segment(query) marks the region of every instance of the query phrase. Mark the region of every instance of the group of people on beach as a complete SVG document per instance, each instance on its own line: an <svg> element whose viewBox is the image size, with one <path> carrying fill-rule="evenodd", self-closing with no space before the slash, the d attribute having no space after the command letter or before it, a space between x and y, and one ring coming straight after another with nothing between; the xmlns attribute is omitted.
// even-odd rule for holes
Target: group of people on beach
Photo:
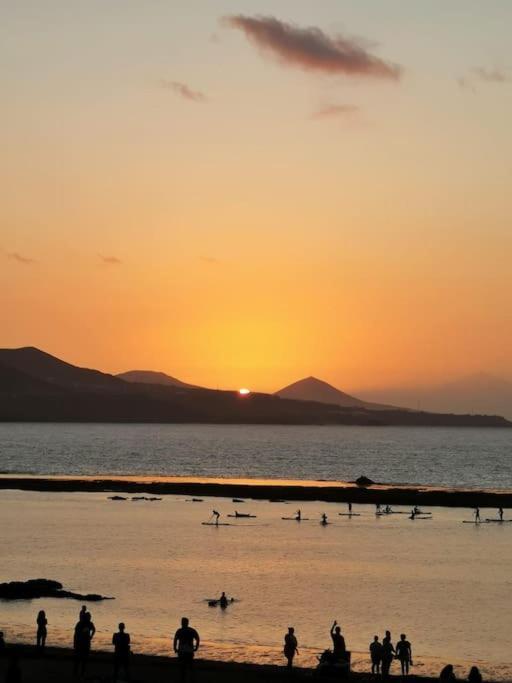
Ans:
<svg viewBox="0 0 512 683"><path fill-rule="evenodd" d="M401 634L399 639L394 646L391 633L388 629L380 642L378 635L374 636L369 648L372 675L378 676L385 680L389 679L391 666L395 659L400 661L402 678L409 675L409 668L412 664L412 647L405 634ZM194 656L200 645L200 637L198 631L190 626L189 618L183 617L180 626L175 632L172 644L173 650L177 656L181 679L184 683L192 678ZM85 605L80 610L73 634L74 664L73 671L75 676L85 677L91 646L96 630L90 613ZM348 673L350 669L350 655L340 626L334 621L329 632L332 648L327 650L318 658L320 668L324 665ZM125 680L130 681L131 640L124 623L121 622L112 637L113 652L113 681L117 681L122 671ZM284 637L283 653L287 663L287 669L291 673L295 656L299 654L297 638L294 627L289 627ZM43 652L46 645L48 623L45 612L41 609L37 616L36 647ZM21 669L17 657L13 654L9 662L5 683L22 683ZM442 669L439 677L440 683L455 683L456 679L453 666L449 664ZM482 677L478 667L472 666L467 678L468 683L482 683ZM0 657L6 648L3 632L0 631Z"/></svg>

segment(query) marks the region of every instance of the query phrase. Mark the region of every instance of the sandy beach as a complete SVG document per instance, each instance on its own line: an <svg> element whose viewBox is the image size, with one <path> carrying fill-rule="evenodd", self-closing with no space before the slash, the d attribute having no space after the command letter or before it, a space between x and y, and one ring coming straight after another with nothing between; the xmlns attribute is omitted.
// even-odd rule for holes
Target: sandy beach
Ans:
<svg viewBox="0 0 512 683"><path fill-rule="evenodd" d="M73 651L59 648L47 648L43 656L34 646L11 646L10 651L16 653L21 667L23 683L39 683L54 682L65 683L78 680L73 674ZM238 682L243 679L245 683L258 683L271 680L289 680L290 677L284 666L271 666L220 662L203 660L199 656L195 663L195 683ZM131 659L131 683L165 683L179 679L177 660L169 657L142 655L134 654ZM112 654L105 652L91 652L84 680L98 682L112 681L113 661ZM306 668L295 668L294 673L294 680L310 680L314 670ZM369 674L353 673L350 678L360 683L374 680ZM4 680L8 657L2 657L0 661L0 680ZM411 676L406 680L428 683L437 679L425 677ZM398 676L390 677L398 680Z"/></svg>

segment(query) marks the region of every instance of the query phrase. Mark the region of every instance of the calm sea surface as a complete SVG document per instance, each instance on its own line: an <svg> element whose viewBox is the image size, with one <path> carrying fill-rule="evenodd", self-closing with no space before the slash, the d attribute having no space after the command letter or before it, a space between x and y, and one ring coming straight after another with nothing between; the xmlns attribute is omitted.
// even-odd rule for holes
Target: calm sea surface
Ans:
<svg viewBox="0 0 512 683"><path fill-rule="evenodd" d="M6 473L95 475L100 474L142 474L238 477L352 480L363 473L376 481L493 488L512 488L512 429L363 427L258 426L73 424L0 424L0 471Z"/></svg>
<svg viewBox="0 0 512 683"><path fill-rule="evenodd" d="M289 625L295 626L300 644L299 664L314 665L316 654L329 645L329 627L335 618L342 624L349 648L354 651L355 668L368 669L367 648L372 636L391 628L394 640L404 631L413 644L416 673L438 673L443 663L455 663L462 677L471 662L480 665L488 679L511 680L510 645L512 629L512 524L461 524L472 517L469 510L433 508L432 520L409 520L405 513L377 519L373 507L357 506L357 518L337 515L347 510L345 504L299 503L306 521L299 523L280 519L292 515L298 505L249 500L237 506L227 499L207 499L193 504L178 496L164 496L161 502L108 501L107 494L0 491L1 539L0 581L44 577L58 579L69 589L115 596L116 600L90 605L98 631L96 646L109 650L112 631L120 620L126 621L137 652L169 653L170 638L183 614L189 616L204 638L203 656L238 661L282 662L282 637ZM349 480L363 474L384 482L512 488L512 430L472 429L167 425L80 425L0 424L0 471L10 473L55 474L136 474ZM47 610L50 643L70 645L80 603L67 600L0 602L0 626L9 641L31 641L34 635L37 610ZM204 602L224 590L240 599L223 613ZM213 506L233 525L216 528L200 524L210 517ZM226 516L236 508L258 516L250 520L232 520ZM320 513L327 512L332 525L320 527Z"/></svg>

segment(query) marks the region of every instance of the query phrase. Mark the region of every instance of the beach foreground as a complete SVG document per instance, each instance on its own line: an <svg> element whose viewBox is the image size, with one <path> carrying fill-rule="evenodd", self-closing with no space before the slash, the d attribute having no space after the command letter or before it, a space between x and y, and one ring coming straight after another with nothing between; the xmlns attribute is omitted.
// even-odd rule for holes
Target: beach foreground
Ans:
<svg viewBox="0 0 512 683"><path fill-rule="evenodd" d="M16 645L9 648L9 652L16 653L21 667L23 683L44 683L49 682L70 683L79 680L73 674L73 651L62 648L47 648L43 656L34 646ZM245 683L258 683L271 680L289 680L290 676L285 667L265 665L245 664L202 660L198 658L196 662L194 679L196 683L238 682L243 679ZM133 655L131 659L131 683L165 683L181 680L177 659L168 657L144 655ZM90 656L87 671L84 680L101 682L112 681L113 657L109 652L93 652ZM307 680L312 678L314 669L298 668L293 671L294 680ZM376 679L368 674L352 673L350 678L358 683L365 683ZM0 680L4 680L8 658L3 656L0 660ZM426 677L410 676L406 680L430 683L436 679Z"/></svg>

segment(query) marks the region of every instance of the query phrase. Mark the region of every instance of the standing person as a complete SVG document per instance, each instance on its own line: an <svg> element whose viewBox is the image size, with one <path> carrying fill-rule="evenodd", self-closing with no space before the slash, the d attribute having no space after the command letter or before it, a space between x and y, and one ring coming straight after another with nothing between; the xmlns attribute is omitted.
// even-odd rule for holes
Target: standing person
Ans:
<svg viewBox="0 0 512 683"><path fill-rule="evenodd" d="M125 623L119 623L118 628L119 630L113 634L112 643L114 646L114 681L117 681L120 670L123 669L127 681L130 680L129 662L130 654L130 635L125 630Z"/></svg>
<svg viewBox="0 0 512 683"><path fill-rule="evenodd" d="M339 660L344 658L346 651L346 647L344 638L341 632L341 628L337 625L337 621L334 621L330 631L330 635L332 640L333 646L333 654L335 659Z"/></svg>
<svg viewBox="0 0 512 683"><path fill-rule="evenodd" d="M36 621L37 625L36 643L38 648L44 649L46 641L47 633L47 620L46 615L44 610L39 611Z"/></svg>
<svg viewBox="0 0 512 683"><path fill-rule="evenodd" d="M85 672L90 651L91 642L96 631L89 612L85 612L82 617L76 625L74 631L74 651L75 655L74 670L76 676L80 671L82 676L85 675Z"/></svg>
<svg viewBox="0 0 512 683"><path fill-rule="evenodd" d="M352 512L352 504L350 501L348 504L348 510L351 515Z"/></svg>
<svg viewBox="0 0 512 683"><path fill-rule="evenodd" d="M198 650L200 643L200 636L196 630L189 626L189 619L184 616L181 620L181 627L175 632L173 643L173 650L178 655L178 659L180 666L181 681L191 680L192 676L194 653Z"/></svg>
<svg viewBox="0 0 512 683"><path fill-rule="evenodd" d="M328 524L328 521L326 513L322 513L321 518L321 524L324 525Z"/></svg>
<svg viewBox="0 0 512 683"><path fill-rule="evenodd" d="M288 670L292 670L293 660L295 655L299 654L298 649L298 644L294 629L293 627L289 627L287 633L284 638L284 655L287 660L287 666Z"/></svg>
<svg viewBox="0 0 512 683"><path fill-rule="evenodd" d="M382 642L382 658L381 663L382 677L386 680L389 676L390 669L393 658L396 653L391 640L391 633L388 629L386 632Z"/></svg>
<svg viewBox="0 0 512 683"><path fill-rule="evenodd" d="M81 609L79 613L79 617L78 620L80 621L84 620L85 616L86 612L87 614L87 609L86 605L82 605Z"/></svg>
<svg viewBox="0 0 512 683"><path fill-rule="evenodd" d="M480 510L478 506L474 509L475 522L480 522Z"/></svg>
<svg viewBox="0 0 512 683"><path fill-rule="evenodd" d="M301 511L302 510L298 509L295 517L296 521L301 521Z"/></svg>
<svg viewBox="0 0 512 683"><path fill-rule="evenodd" d="M378 635L374 635L373 641L370 644L369 648L371 660L372 664L371 669L372 674L379 674L381 665L382 657L382 650L383 646L379 641Z"/></svg>
<svg viewBox="0 0 512 683"><path fill-rule="evenodd" d="M222 594L219 600L219 604L221 609L226 609L228 605L228 600L224 591Z"/></svg>
<svg viewBox="0 0 512 683"><path fill-rule="evenodd" d="M396 646L396 652L397 656L400 661L401 665L401 670L402 676L409 675L409 665L412 665L412 650L410 642L406 638L406 634L400 634L400 640Z"/></svg>
<svg viewBox="0 0 512 683"><path fill-rule="evenodd" d="M376 503L376 513L380 513L381 511L381 505L380 503Z"/></svg>
<svg viewBox="0 0 512 683"><path fill-rule="evenodd" d="M219 522L220 514L218 511L214 510L212 512L212 516L215 517L215 525L218 526Z"/></svg>
<svg viewBox="0 0 512 683"><path fill-rule="evenodd" d="M503 521L503 518L504 512L502 507L499 507L498 512L500 520L501 521Z"/></svg>

